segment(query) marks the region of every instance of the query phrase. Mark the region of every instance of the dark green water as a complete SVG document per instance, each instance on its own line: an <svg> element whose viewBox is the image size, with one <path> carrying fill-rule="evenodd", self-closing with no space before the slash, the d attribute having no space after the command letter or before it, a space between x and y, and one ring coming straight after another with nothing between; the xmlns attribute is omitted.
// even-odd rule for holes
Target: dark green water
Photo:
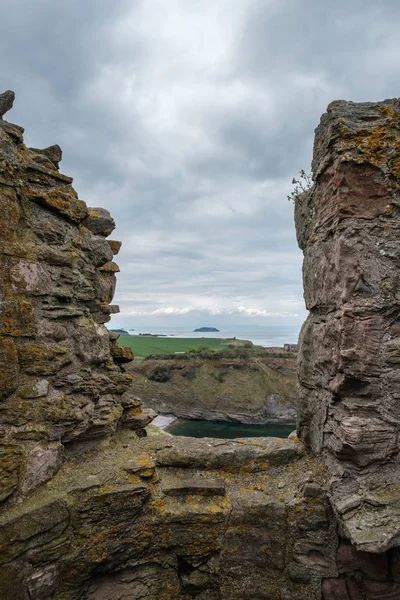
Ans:
<svg viewBox="0 0 400 600"><path fill-rule="evenodd" d="M229 439L248 437L276 437L287 438L290 433L295 430L295 425L255 425L199 420L187 420L179 419L165 430L176 436L187 436L199 438L205 437Z"/></svg>

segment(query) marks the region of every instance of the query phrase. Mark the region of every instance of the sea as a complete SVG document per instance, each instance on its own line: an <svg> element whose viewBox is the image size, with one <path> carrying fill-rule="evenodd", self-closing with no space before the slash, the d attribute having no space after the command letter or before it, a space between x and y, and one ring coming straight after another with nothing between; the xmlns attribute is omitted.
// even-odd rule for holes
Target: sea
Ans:
<svg viewBox="0 0 400 600"><path fill-rule="evenodd" d="M219 332L194 332L193 329L186 327L151 327L132 330L125 328L131 335L136 335L146 333L162 335L169 337L192 338L232 338L248 340L257 345L268 347L281 347L286 343L293 344L297 344L301 325L283 326L238 327L221 328Z"/></svg>

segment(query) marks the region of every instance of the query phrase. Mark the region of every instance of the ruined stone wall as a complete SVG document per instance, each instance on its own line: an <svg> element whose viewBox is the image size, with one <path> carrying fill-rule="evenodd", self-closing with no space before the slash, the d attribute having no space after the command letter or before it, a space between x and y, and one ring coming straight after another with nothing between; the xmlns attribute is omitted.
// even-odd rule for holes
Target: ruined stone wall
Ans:
<svg viewBox="0 0 400 600"><path fill-rule="evenodd" d="M23 142L23 128L0 120L0 366L0 501L6 501L27 493L53 476L62 465L64 450L74 442L93 439L112 433L119 424L142 427L147 419L129 392L132 377L122 372L119 363L132 358L130 350L117 347L116 336L107 330L104 324L119 307L110 305L115 289L115 274L119 269L112 259L121 246L119 242L105 240L116 225L106 210L94 208L90 209L78 197L72 185L72 179L60 173L58 167L62 152L57 145L44 150L28 149Z"/></svg>
<svg viewBox="0 0 400 600"><path fill-rule="evenodd" d="M400 545L400 466L399 462L400 386L400 102L396 99L377 103L332 102L316 131L312 166L315 186L296 200L296 222L299 245L304 251L303 279L306 304L310 314L302 329L299 362L300 399L299 434L314 453L323 459L330 472L329 495L342 532L358 549L379 552Z"/></svg>

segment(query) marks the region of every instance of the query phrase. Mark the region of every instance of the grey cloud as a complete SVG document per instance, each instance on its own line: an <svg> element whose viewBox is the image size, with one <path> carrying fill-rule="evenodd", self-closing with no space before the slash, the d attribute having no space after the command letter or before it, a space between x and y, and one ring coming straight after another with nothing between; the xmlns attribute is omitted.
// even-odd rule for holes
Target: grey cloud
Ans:
<svg viewBox="0 0 400 600"><path fill-rule="evenodd" d="M39 147L58 142L64 150L63 171L73 176L80 197L92 205L106 206L117 221L115 236L123 240L116 300L124 311L115 320L116 326L127 320L187 319L216 314L230 322L285 322L284 314L299 314L291 319L300 322L305 315L301 282L301 254L296 245L291 205L286 201L293 175L310 164L313 132L326 105L335 98L367 100L398 95L398 68L400 52L397 29L400 5L394 0L378 4L371 0L342 0L332 3L298 0L265 1L257 0L150 0L92 0L60 2L49 0L3 0L0 27L1 77L2 87L15 89L18 98L8 118L26 127L26 143Z"/></svg>

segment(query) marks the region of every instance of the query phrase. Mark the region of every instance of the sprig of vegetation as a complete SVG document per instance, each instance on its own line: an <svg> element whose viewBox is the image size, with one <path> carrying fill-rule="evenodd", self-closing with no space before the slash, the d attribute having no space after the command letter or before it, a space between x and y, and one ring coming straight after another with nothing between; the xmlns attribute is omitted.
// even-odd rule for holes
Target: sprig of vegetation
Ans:
<svg viewBox="0 0 400 600"><path fill-rule="evenodd" d="M287 197L288 201L292 201L295 202L299 196L303 193L307 191L312 187L313 183L312 176L311 174L307 174L304 170L299 170L299 177L297 180L294 176L291 183L295 186L292 192Z"/></svg>

